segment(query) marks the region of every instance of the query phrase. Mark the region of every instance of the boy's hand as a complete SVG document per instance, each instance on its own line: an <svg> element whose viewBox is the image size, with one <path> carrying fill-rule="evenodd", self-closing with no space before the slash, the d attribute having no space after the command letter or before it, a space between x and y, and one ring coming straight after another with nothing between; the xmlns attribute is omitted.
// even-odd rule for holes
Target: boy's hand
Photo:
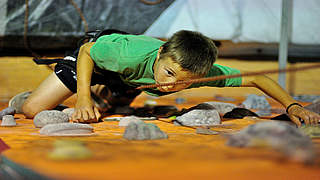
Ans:
<svg viewBox="0 0 320 180"><path fill-rule="evenodd" d="M75 107L75 111L72 116L72 121L83 123L91 123L98 122L98 121L101 116L97 107L94 106L91 100L92 99L84 98L80 98L82 99L78 99Z"/></svg>
<svg viewBox="0 0 320 180"><path fill-rule="evenodd" d="M290 107L288 111L288 114L290 118L296 125L300 127L301 125L301 121L298 119L302 119L306 125L316 125L319 123L320 119L320 115L317 114L297 105Z"/></svg>

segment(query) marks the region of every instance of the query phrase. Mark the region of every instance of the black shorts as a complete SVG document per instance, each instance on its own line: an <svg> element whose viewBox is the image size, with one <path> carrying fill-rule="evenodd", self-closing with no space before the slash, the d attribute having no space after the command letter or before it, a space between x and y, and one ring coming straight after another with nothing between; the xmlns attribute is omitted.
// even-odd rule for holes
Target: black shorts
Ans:
<svg viewBox="0 0 320 180"><path fill-rule="evenodd" d="M98 84L105 85L111 92L113 97L118 98L123 98L121 97L132 99L139 95L141 92L141 90L138 90L133 87L128 85L123 82L118 73L110 71L100 69L97 67L95 67L95 70L99 70L93 72L91 80L91 86ZM57 76L64 84L70 90L75 93L77 92L77 77L76 66L79 49L77 49L73 54L65 56L64 59L57 63L54 71Z"/></svg>

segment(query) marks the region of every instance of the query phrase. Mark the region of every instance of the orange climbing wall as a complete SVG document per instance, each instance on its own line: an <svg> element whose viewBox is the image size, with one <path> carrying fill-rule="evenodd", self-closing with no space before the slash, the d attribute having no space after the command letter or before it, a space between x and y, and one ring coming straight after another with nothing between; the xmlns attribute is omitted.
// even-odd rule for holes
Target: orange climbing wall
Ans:
<svg viewBox="0 0 320 180"><path fill-rule="evenodd" d="M0 127L0 136L11 148L3 154L14 161L32 169L40 173L54 178L71 180L106 179L199 179L203 178L210 179L320 179L319 157L316 161L317 165L309 166L288 160L280 154L268 149L244 149L225 146L226 141L222 135L200 135L195 133L195 129L177 126L161 121L149 121L156 124L169 135L169 139L164 140L130 141L121 138L125 128L119 128L116 122L107 122L92 124L97 135L89 137L48 137L39 135L39 130L32 125L32 120L26 119L21 115L16 115L18 127ZM69 161L55 161L47 158L48 153L53 150L53 142L58 139L77 139L85 142L87 146L93 153L93 157L87 160ZM223 133L236 131L246 126L258 122L248 119L223 121L226 126L212 129ZM201 97L190 97L188 91L178 95L187 99L186 103L178 105L178 107L189 107L201 102L215 100L213 96ZM161 104L174 104L175 95L154 100ZM144 93L136 99L132 106L142 106L147 97ZM244 100L244 96L232 96L238 100L232 103L238 103ZM274 108L280 107L278 103L268 99ZM64 103L70 105L74 104L74 99L72 98ZM313 140L316 144L318 151L320 140ZM7 104L2 102L1 109L5 108Z"/></svg>
<svg viewBox="0 0 320 180"><path fill-rule="evenodd" d="M316 159L317 164L313 166L308 166L285 159L282 155L267 149L243 149L224 146L226 140L220 135L198 135L193 128L178 127L161 121L152 121L170 136L168 140L140 141L128 141L122 138L123 128L119 128L116 122L106 122L94 124L96 136L88 137L75 137L70 139L78 139L84 141L89 149L93 152L93 158L81 161L54 161L47 158L48 153L53 150L53 142L57 139L68 139L70 138L40 136L38 130L32 124L32 120L24 119L24 115L16 115L18 126L9 128L0 127L0 138L6 142L11 148L3 154L10 159L45 175L59 179L146 179L198 179L202 178L215 179L320 179L320 167L319 158ZM0 57L0 78L1 82L0 91L0 109L6 108L8 99L17 93L35 88L51 71L44 66L36 66L30 57ZM188 107L206 101L214 101L216 95L220 95L237 98L235 104L239 103L245 99L245 95L252 93L264 94L253 88L202 88L195 90L186 90L172 95L159 98L152 98L143 94L133 102L132 106L143 106L143 102L148 98L157 101L158 105L175 105L179 108ZM295 73L295 83L290 85L293 94L314 94L319 95L320 91L319 86L315 86L320 80L320 69ZM216 63L251 71L267 70L277 68L277 62L267 61L244 61L219 59ZM227 127L212 129L222 132L233 132L255 122L251 120L233 120L223 122ZM176 105L174 99L178 97L186 98L186 103ZM66 105L73 106L75 101L74 97L66 101ZM281 106L272 100L268 99L274 109ZM320 151L320 140L313 140ZM309 65L311 63L300 63L295 66ZM272 79L277 80L277 75L270 75Z"/></svg>

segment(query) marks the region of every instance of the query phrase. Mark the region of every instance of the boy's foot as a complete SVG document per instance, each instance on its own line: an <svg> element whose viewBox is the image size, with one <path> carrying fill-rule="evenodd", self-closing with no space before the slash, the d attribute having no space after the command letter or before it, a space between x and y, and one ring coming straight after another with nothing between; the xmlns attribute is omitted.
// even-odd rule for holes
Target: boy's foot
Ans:
<svg viewBox="0 0 320 180"><path fill-rule="evenodd" d="M13 107L16 111L16 113L23 113L22 110L22 106L25 101L29 96L32 93L29 91L27 92L23 92L16 95L10 99L8 105L9 107Z"/></svg>
<svg viewBox="0 0 320 180"><path fill-rule="evenodd" d="M23 113L22 108L22 106L27 98L30 96L31 92L32 91L26 91L28 92L23 92L16 95L9 100L8 106L13 108L15 109L17 114L21 114ZM61 111L64 109L68 108L69 107L62 104L59 104L58 106L53 109Z"/></svg>

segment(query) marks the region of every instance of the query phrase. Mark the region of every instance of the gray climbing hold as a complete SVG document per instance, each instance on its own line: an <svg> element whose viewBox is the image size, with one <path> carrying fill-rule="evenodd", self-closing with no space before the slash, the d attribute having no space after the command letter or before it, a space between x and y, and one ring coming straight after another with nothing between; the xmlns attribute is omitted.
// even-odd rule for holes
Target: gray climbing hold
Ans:
<svg viewBox="0 0 320 180"><path fill-rule="evenodd" d="M176 104L182 104L186 102L186 99L184 98L179 98L181 97L175 99Z"/></svg>
<svg viewBox="0 0 320 180"><path fill-rule="evenodd" d="M139 122L143 122L141 119L135 116L125 116L127 117L122 117L119 122L119 126L122 127L128 126L130 122L134 122L138 123Z"/></svg>
<svg viewBox="0 0 320 180"><path fill-rule="evenodd" d="M235 105L231 103L218 102L212 101L208 101L210 102L205 102L205 103L210 105L214 107L220 114L224 114L231 111L235 108L236 108L236 105Z"/></svg>
<svg viewBox="0 0 320 180"><path fill-rule="evenodd" d="M293 96L294 99L301 102L313 102L320 98L320 96L318 95L296 95L298 96Z"/></svg>
<svg viewBox="0 0 320 180"><path fill-rule="evenodd" d="M196 132L197 134L210 135L214 135L219 134L219 132L211 130L211 129L199 127L200 128L196 128Z"/></svg>
<svg viewBox="0 0 320 180"><path fill-rule="evenodd" d="M53 124L60 123L69 122L69 118L67 114L61 111L55 110L46 110L39 112L34 118L34 123L35 127L42 127L48 124Z"/></svg>
<svg viewBox="0 0 320 180"><path fill-rule="evenodd" d="M249 95L245 101L241 103L246 107L244 108L251 109L268 110L272 109L271 108L271 107L265 96L259 96L254 94L250 94L252 95Z"/></svg>
<svg viewBox="0 0 320 180"><path fill-rule="evenodd" d="M70 121L72 117L72 116L75 111L75 109L73 108L67 108L61 111L65 113L68 115L69 119Z"/></svg>
<svg viewBox="0 0 320 180"><path fill-rule="evenodd" d="M184 126L205 126L216 125L221 124L221 120L218 111L214 109L195 109L191 111L180 116L177 116L176 119L177 123Z"/></svg>
<svg viewBox="0 0 320 180"><path fill-rule="evenodd" d="M139 123L134 122L130 122L128 126L126 128L123 136L125 139L132 140L146 140L163 139L167 139L168 137L168 136L165 132L161 131L159 127L156 125L151 123L137 122Z"/></svg>
<svg viewBox="0 0 320 180"><path fill-rule="evenodd" d="M306 106L305 105L305 109L307 109L316 113L320 114L320 101L316 102L315 102Z"/></svg>
<svg viewBox="0 0 320 180"><path fill-rule="evenodd" d="M271 110L272 109L264 109L254 112L259 116L271 116L272 115Z"/></svg>
<svg viewBox="0 0 320 180"><path fill-rule="evenodd" d="M16 122L13 115L5 115L4 117L3 115L1 126L5 126L8 127L12 126L16 126Z"/></svg>
<svg viewBox="0 0 320 180"><path fill-rule="evenodd" d="M8 107L0 111L0 120L2 120L3 116L8 115L14 115L16 111L15 112L15 108L11 107Z"/></svg>
<svg viewBox="0 0 320 180"><path fill-rule="evenodd" d="M319 103L320 101L320 97L312 101L312 103Z"/></svg>
<svg viewBox="0 0 320 180"><path fill-rule="evenodd" d="M251 125L247 127L236 133L227 135L226 136L228 139L226 144L230 146L239 147L270 147L282 153L292 159L301 162L310 163L314 161L315 153L313 144L310 138L300 131L294 126L285 122L271 121L273 122L262 122Z"/></svg>
<svg viewBox="0 0 320 180"><path fill-rule="evenodd" d="M60 123L56 124L50 124L46 125L40 129L40 134L44 135L53 136L88 136L93 135L93 128L91 125L78 123Z"/></svg>
<svg viewBox="0 0 320 180"><path fill-rule="evenodd" d="M311 138L320 138L320 125L310 126L309 126L304 125L300 127L300 130Z"/></svg>
<svg viewBox="0 0 320 180"><path fill-rule="evenodd" d="M93 155L91 151L85 145L82 141L76 140L66 140L62 139L64 140L56 140L54 143L54 147L53 151L48 154L48 157L53 160L81 160L90 158Z"/></svg>

